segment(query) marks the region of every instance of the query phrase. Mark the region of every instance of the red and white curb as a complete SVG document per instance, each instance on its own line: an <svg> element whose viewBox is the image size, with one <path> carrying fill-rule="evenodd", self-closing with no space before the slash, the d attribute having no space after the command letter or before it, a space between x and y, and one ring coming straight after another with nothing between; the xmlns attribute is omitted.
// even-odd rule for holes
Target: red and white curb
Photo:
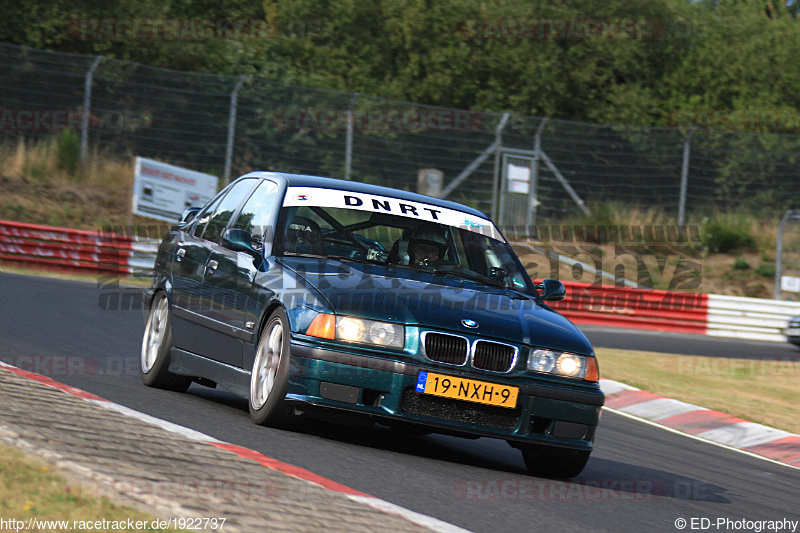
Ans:
<svg viewBox="0 0 800 533"><path fill-rule="evenodd" d="M350 499L373 508L382 512L402 517L412 523L440 533L470 533L469 531L429 516L421 514L372 496L321 476L302 468L288 464L255 451L233 444L224 442L194 430L163 420L151 416L112 402L80 389L64 384L42 375L27 371L0 361L0 367L21 377L33 380L94 404L156 426L189 439L204 443L234 453L240 457L254 460L263 466L319 486L325 489L343 494Z"/></svg>
<svg viewBox="0 0 800 533"><path fill-rule="evenodd" d="M728 448L800 469L800 436L763 425L754 423L723 413L676 400L662 397L613 380L601 379L599 384L606 395L605 408L639 420L647 421L659 426Z"/></svg>

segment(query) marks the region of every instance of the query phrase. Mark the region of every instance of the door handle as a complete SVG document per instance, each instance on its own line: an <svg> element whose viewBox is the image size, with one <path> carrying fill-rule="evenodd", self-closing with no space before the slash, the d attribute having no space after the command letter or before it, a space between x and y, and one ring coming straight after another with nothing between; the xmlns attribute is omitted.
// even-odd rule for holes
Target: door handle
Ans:
<svg viewBox="0 0 800 533"><path fill-rule="evenodd" d="M176 255L177 257L176 259L179 263L185 255L186 252L184 248L179 248L177 251Z"/></svg>
<svg viewBox="0 0 800 533"><path fill-rule="evenodd" d="M218 261L212 259L208 262L207 269L207 273L212 275L217 268L218 266Z"/></svg>

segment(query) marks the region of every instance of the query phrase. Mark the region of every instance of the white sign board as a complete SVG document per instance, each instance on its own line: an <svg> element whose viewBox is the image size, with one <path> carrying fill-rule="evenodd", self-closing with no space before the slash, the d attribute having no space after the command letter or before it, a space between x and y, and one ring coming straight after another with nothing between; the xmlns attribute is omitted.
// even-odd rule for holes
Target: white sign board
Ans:
<svg viewBox="0 0 800 533"><path fill-rule="evenodd" d="M528 194L530 189L531 170L530 167L524 166L520 166L513 164L508 164L508 188L509 192Z"/></svg>
<svg viewBox="0 0 800 533"><path fill-rule="evenodd" d="M800 292L800 277L781 276L781 290L788 292Z"/></svg>
<svg viewBox="0 0 800 533"><path fill-rule="evenodd" d="M136 157L132 209L133 214L172 222L176 222L187 207L204 205L217 193L218 177L190 170L145 158Z"/></svg>

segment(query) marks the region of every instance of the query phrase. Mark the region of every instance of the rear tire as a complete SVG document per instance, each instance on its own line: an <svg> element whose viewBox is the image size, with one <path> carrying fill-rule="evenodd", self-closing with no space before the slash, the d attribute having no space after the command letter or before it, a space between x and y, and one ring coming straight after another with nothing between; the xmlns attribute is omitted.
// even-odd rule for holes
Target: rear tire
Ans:
<svg viewBox="0 0 800 533"><path fill-rule="evenodd" d="M578 450L564 449L547 446L535 445L524 445L521 449L523 459L530 473L536 476L550 478L563 479L575 477L583 470L589 459L591 452L584 450Z"/></svg>
<svg viewBox="0 0 800 533"><path fill-rule="evenodd" d="M250 380L249 409L251 419L257 424L277 428L283 428L287 426L293 414L293 408L284 400L288 389L289 361L290 357L288 320L284 311L279 307L270 316L262 332L258 343Z"/></svg>
<svg viewBox="0 0 800 533"><path fill-rule="evenodd" d="M164 292L158 292L152 304L146 325L142 344L140 364L140 372L142 381L146 386L180 392L185 392L191 384L191 378L169 372L171 350L174 345L171 326L171 318L168 301Z"/></svg>

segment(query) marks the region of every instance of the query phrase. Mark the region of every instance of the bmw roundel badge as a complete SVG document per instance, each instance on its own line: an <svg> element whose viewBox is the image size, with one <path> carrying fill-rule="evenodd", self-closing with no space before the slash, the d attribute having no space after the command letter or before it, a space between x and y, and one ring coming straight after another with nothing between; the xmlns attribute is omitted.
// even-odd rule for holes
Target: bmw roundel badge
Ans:
<svg viewBox="0 0 800 533"><path fill-rule="evenodd" d="M476 321L469 319L462 319L461 322L462 325L467 328L473 329L478 327L478 323Z"/></svg>

